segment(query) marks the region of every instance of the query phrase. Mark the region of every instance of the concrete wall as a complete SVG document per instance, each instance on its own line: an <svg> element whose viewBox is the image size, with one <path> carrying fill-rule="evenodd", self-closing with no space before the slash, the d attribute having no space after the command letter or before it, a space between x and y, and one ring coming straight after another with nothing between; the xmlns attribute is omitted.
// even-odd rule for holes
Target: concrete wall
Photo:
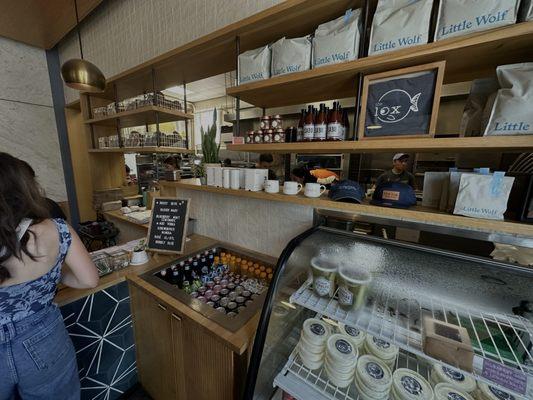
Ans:
<svg viewBox="0 0 533 400"><path fill-rule="evenodd" d="M109 77L216 30L281 2L281 0L113 0L104 2L91 16L82 22L81 31L85 58L96 64L108 78ZM61 62L80 55L76 35L70 34L58 45ZM65 92L66 102L78 99L77 93L66 87Z"/></svg>
<svg viewBox="0 0 533 400"><path fill-rule="evenodd" d="M46 192L47 196L57 201L66 201L67 198L52 99L45 51L37 48L8 39L0 37L0 116L0 151L7 152L28 162L35 170L39 181Z"/></svg>

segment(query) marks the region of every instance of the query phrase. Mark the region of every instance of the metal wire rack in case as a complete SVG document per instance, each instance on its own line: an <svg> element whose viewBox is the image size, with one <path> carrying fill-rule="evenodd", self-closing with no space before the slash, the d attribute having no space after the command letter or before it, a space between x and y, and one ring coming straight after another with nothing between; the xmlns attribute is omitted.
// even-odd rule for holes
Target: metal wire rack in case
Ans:
<svg viewBox="0 0 533 400"><path fill-rule="evenodd" d="M290 301L335 320L358 328L392 343L406 351L433 362L442 362L434 359L424 353L422 349L421 320L427 315L435 319L464 327L469 333L475 354L473 377L492 385L496 385L481 374L485 360L495 361L525 375L525 379L533 380L533 361L532 350L533 324L523 317L499 314L491 314L477 310L471 310L442 302L432 298L402 299L394 298L391 293L370 291L365 305L357 311L346 311L339 306L336 298L325 298L317 296L312 288L311 280L307 280L291 297ZM512 387L503 387L507 390L512 390Z"/></svg>

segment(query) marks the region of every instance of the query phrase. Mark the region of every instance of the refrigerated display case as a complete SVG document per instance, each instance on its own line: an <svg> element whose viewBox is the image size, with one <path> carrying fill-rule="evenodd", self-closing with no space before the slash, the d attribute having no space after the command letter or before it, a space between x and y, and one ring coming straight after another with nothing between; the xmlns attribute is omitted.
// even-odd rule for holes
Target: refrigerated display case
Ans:
<svg viewBox="0 0 533 400"><path fill-rule="evenodd" d="M246 382L245 399L295 398L300 400L319 399L432 399L460 400L469 399L512 400L533 399L533 352L532 348L533 318L533 270L488 259L323 227L315 227L294 238L282 253L264 305L255 340ZM366 336L363 346L350 340L358 355L344 366L343 388L332 383L339 381L331 360L337 360L329 347L321 347L302 336L302 325L310 318L319 319L328 330L314 324L318 333L348 331ZM345 286L338 287L339 279L335 272L331 275L326 266L323 275L315 267L315 274L318 284L314 285L311 264L317 265L317 260L328 263L338 270L351 271L370 276L360 308L349 303ZM364 353L371 353L389 367L392 377L387 390L372 391L362 387L357 372ZM466 353L457 352L444 356L430 348L428 321L440 327L451 327L466 334ZM461 392L433 395L434 385L447 379L442 372L454 377L450 382L468 392L461 397ZM368 340L397 350L393 359L387 359L391 353L371 351ZM426 379L413 391L413 380L408 378L403 367L416 372ZM452 332L439 332L449 340L459 340ZM331 283L333 296L326 294ZM308 355L317 358L310 361Z"/></svg>

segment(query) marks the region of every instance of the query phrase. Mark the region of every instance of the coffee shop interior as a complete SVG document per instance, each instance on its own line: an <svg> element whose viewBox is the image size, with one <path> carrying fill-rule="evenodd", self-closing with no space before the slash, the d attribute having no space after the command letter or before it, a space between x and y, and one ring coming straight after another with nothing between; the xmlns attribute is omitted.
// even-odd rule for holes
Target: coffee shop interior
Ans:
<svg viewBox="0 0 533 400"><path fill-rule="evenodd" d="M86 289L58 283L53 303L59 310L75 353L79 386L71 397L61 390L34 399L152 399L533 400L533 0L127 0L1 1L0 26L0 150L30 164L43 195L57 203L98 269L99 282ZM0 346L8 329L3 303L11 287L0 280ZM11 398L0 377L0 399Z"/></svg>

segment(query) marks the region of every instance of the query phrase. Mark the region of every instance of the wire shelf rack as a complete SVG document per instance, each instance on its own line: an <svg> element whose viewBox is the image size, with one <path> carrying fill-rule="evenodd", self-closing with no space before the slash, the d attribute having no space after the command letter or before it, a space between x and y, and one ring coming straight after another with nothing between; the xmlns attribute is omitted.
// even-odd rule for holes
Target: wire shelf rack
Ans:
<svg viewBox="0 0 533 400"><path fill-rule="evenodd" d="M274 384L285 391L298 399L306 400L310 399L351 400L362 400L357 388L353 382L347 387L342 389L330 382L324 369L311 370L303 364L296 351L293 351L284 367L274 380ZM405 351L401 351L397 357L394 370L398 368L408 368L419 373L429 381L430 367ZM301 385L305 382L305 386Z"/></svg>
<svg viewBox="0 0 533 400"><path fill-rule="evenodd" d="M339 306L335 296L331 298L318 297L313 290L311 280L307 280L291 297L290 301L332 319L361 329L372 335L393 343L402 349L429 361L443 363L423 353L422 347L422 334L421 321L426 316L466 328L470 336L474 352L474 370L471 375L476 379L512 392L514 387L493 381L482 375L485 360L497 362L519 374L525 374L524 379L530 381L529 386L533 386L533 352L532 348L533 324L524 318L512 315L497 314L476 310L471 310L443 302L437 299L420 297L416 299L397 298L389 291L370 291L365 305L357 311L346 311Z"/></svg>

